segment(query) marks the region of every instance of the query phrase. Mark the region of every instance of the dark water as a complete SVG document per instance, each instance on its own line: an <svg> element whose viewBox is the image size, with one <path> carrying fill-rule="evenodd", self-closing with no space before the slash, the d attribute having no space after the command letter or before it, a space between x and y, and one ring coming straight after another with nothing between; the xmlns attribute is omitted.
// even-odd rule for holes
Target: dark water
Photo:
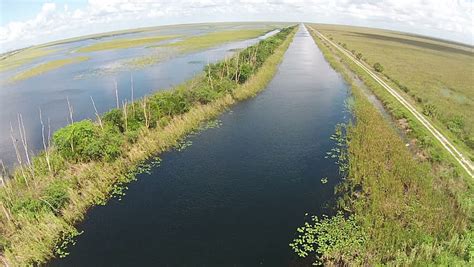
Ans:
<svg viewBox="0 0 474 267"><path fill-rule="evenodd" d="M157 64L139 70L115 69L121 60L151 54L155 50L142 47L86 53L80 55L90 56L91 59L80 63L68 65L32 78L11 84L5 83L9 79L8 73L0 73L0 159L4 161L8 167L16 163L14 148L10 136L10 123L14 128L14 136L19 138L17 117L20 113L23 118L30 150L34 154L43 148L39 110L40 108L47 128L48 118L51 124L51 132L68 124L68 112L67 97L73 107L75 122L87 118L95 118L94 111L90 97L92 96L100 113L107 111L116 106L114 80L118 82L119 102L131 100L131 74L134 81L134 99L138 98L158 90L164 90L181 83L199 73L208 62L212 63L234 53L236 49L245 48L276 32L272 32L266 35L253 39L229 43L203 51L181 55L172 55L167 59ZM214 30L227 30L239 28L237 24L211 25L171 27L160 29L159 34L172 34L192 35L201 34ZM98 40L89 39L60 45L52 47L61 51L46 56L22 67L27 68L37 64L39 60L50 60L68 57L70 52L81 46L87 45ZM126 38L139 37L146 34L150 36L158 34L154 32L129 34ZM249 24L244 26L250 28L262 27L266 24ZM120 36L103 38L107 40L114 38L125 38ZM158 51L165 54L166 48Z"/></svg>
<svg viewBox="0 0 474 267"><path fill-rule="evenodd" d="M114 198L107 205L93 208L79 228L85 232L77 238L77 244L70 249L71 254L64 259L54 260L49 266L284 266L296 264L288 245L295 233L295 228L303 224L305 213L318 214L329 211L327 206L331 201L335 184L339 181L337 167L331 160L324 158L327 151L334 145L330 138L336 124L345 121L344 102L347 95L347 85L329 66L303 26L289 48L276 75L266 90L253 99L238 104L220 118L223 126L207 130L190 138L193 144L182 152L174 151L163 154L161 166L152 169L151 174L142 174L130 186L126 196L120 201ZM319 180L328 176L328 183L324 184Z"/></svg>

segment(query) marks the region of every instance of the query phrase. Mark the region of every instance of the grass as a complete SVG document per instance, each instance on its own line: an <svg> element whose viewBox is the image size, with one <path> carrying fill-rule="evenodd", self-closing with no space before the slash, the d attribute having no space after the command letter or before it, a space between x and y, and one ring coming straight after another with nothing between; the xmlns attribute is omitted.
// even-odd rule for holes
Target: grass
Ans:
<svg viewBox="0 0 474 267"><path fill-rule="evenodd" d="M264 89L273 76L281 60L293 37L295 30L291 28L241 52L233 58L207 67L206 72L170 91L159 92L130 104L122 109L115 109L106 113L98 123L87 121L78 122L61 129L54 134L54 145L40 155L34 157L32 165L26 165L17 169L4 187L0 188L0 259L12 266L25 266L43 263L52 257L64 255L64 242L72 239L78 232L73 226L84 218L87 209L94 205L104 204L112 194L119 194L124 190L125 184L134 179L136 173L147 168L141 164L144 160L176 146L189 133L199 128L202 123L215 117L237 101L251 97Z"/></svg>
<svg viewBox="0 0 474 267"><path fill-rule="evenodd" d="M291 245L295 252L304 257L312 256L314 260L330 265L399 265L403 266L452 265L458 266L467 265L473 260L472 228L473 214L473 184L471 179L453 167L449 161L428 159L414 155L412 150L408 149L397 131L369 101L356 79L361 79L384 103L394 117L407 115L384 95L375 83L371 83L358 69L340 54L313 34L314 39L329 62L352 85L352 96L354 100L351 109L356 118L354 123L346 128L346 134L342 146L346 148L340 156L340 161L347 179L337 188L339 197L338 208L346 214L352 214L348 218L337 215L332 218L315 219L298 229L299 235ZM424 134L415 121L408 120L415 135ZM441 150L438 155L442 157L448 156Z"/></svg>
<svg viewBox="0 0 474 267"><path fill-rule="evenodd" d="M167 47L176 47L182 51L187 51L185 52L200 50L212 47L223 43L254 38L262 35L268 31L268 29L244 29L242 30L232 30L213 32L201 35L190 37L178 42L168 44Z"/></svg>
<svg viewBox="0 0 474 267"><path fill-rule="evenodd" d="M362 58L371 66L378 61L384 68L384 73L391 86L396 88L416 105L420 110L429 115L431 120L446 134L471 155L472 160L474 156L474 118L471 113L474 108L474 76L470 70L474 69L474 47L431 38L381 30L347 26L325 25L318 24L314 26L323 34L332 38L336 42L346 44L348 50L362 53Z"/></svg>
<svg viewBox="0 0 474 267"><path fill-rule="evenodd" d="M24 71L17 74L10 79L10 81L14 82L24 80L44 73L57 69L66 65L77 63L88 60L90 58L83 56L79 57L78 57L62 59L49 61L45 63L40 64Z"/></svg>
<svg viewBox="0 0 474 267"><path fill-rule="evenodd" d="M228 42L250 39L251 38L255 38L262 35L268 31L268 29L240 29L242 30L218 31L205 34L184 39L180 41L162 46L150 46L150 48L157 47L172 47L177 48L179 53L183 53L201 50L216 46ZM129 60L126 64L133 68L141 68L155 64L168 56L173 52L167 51L161 51L152 55L139 57Z"/></svg>
<svg viewBox="0 0 474 267"><path fill-rule="evenodd" d="M75 51L81 53L86 52L93 52L106 50L121 49L147 45L147 44L154 43L171 39L179 37L178 35L165 35L163 36L146 37L140 38L116 39L108 41L102 41L88 46L82 47Z"/></svg>
<svg viewBox="0 0 474 267"><path fill-rule="evenodd" d="M56 51L52 49L37 48L39 47L31 47L33 48L28 48L17 51L10 52L2 55L2 57L0 60L0 71L4 71L16 68L28 63L36 59L54 52Z"/></svg>

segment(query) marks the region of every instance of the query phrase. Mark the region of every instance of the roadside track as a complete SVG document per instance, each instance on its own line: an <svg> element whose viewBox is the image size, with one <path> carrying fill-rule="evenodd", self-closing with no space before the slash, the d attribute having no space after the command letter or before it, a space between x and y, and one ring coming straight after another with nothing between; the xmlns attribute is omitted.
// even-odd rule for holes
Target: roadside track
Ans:
<svg viewBox="0 0 474 267"><path fill-rule="evenodd" d="M402 97L398 92L388 85L378 76L374 72L344 49L327 38L322 34L318 31L310 26L308 26L311 30L315 32L319 37L333 46L365 71L394 97L426 128L441 144L454 158L467 173L474 179L474 165L441 133L411 104Z"/></svg>

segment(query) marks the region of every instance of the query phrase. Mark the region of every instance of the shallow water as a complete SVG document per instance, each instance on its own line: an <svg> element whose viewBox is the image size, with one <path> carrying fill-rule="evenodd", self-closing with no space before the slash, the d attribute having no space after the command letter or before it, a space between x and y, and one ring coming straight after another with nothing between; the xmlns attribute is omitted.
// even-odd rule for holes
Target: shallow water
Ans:
<svg viewBox="0 0 474 267"><path fill-rule="evenodd" d="M319 215L330 211L328 207L333 199L334 186L340 181L337 168L333 161L325 158L326 153L335 145L330 139L336 124L347 120L344 105L348 88L340 76L330 67L306 30L302 26L287 51L275 77L264 91L255 98L240 103L218 118L223 122L219 128L212 128L189 138L193 145L180 152L173 151L163 154L161 165L152 169L150 174L140 174L130 186L122 200L113 199L106 205L92 208L79 228L84 233L77 238L77 244L71 247L69 257L50 262L50 266L282 266L302 264L295 260L288 245L294 236L296 228L304 222L306 212ZM321 183L322 177L328 177L328 184Z"/></svg>
<svg viewBox="0 0 474 267"><path fill-rule="evenodd" d="M36 153L43 148L39 110L41 109L47 132L47 121L50 120L52 133L57 129L68 124L68 112L67 97L73 107L74 120L78 121L87 118L95 118L94 111L90 97L92 96L99 112L104 112L116 106L114 79L118 82L119 102L131 100L131 75L133 74L135 99L155 91L167 89L189 79L201 71L206 64L214 62L235 53L235 49L245 48L275 33L275 31L258 38L229 43L203 51L181 55L172 55L167 59L157 64L134 71L113 69L121 59L127 59L142 55L149 55L153 50L142 47L86 53L81 54L92 58L80 63L68 65L29 79L12 83L5 83L15 70L8 72L0 73L0 137L0 159L10 166L17 162L10 134L10 123L14 129L14 136L19 139L17 116L21 114L23 118L29 147L32 153ZM233 24L195 26L177 26L158 30L161 35L176 34L191 35L204 33L217 27L228 30L239 26ZM56 45L50 48L62 51L44 57L22 67L27 68L37 64L39 60L44 61L66 57L68 53L78 47L98 41L94 39L88 39L75 42ZM106 40L113 38L130 38L140 36L158 34L155 32L138 33L102 38ZM266 24L249 25L243 25L250 28L262 27ZM110 71L102 75L94 75L98 71Z"/></svg>

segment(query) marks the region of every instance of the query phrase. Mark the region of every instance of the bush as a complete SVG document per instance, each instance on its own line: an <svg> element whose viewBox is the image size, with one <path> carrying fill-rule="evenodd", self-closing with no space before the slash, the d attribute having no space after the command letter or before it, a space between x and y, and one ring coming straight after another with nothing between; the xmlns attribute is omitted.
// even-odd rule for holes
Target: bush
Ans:
<svg viewBox="0 0 474 267"><path fill-rule="evenodd" d="M88 161L92 160L105 159L109 161L114 159L121 154L121 146L122 142L120 133L118 131L117 127L109 125L105 126L104 131L95 125L89 120L83 120L85 121L76 122L58 130L53 137L53 141L59 152L64 158L79 161Z"/></svg>
<svg viewBox="0 0 474 267"><path fill-rule="evenodd" d="M431 104L425 104L423 107L423 113L426 117L427 116L434 118L438 117L438 113L437 108L435 105Z"/></svg>
<svg viewBox="0 0 474 267"><path fill-rule="evenodd" d="M47 187L44 193L44 197L43 198L52 209L56 212L67 202L69 198L68 195L67 190L69 186L69 182L66 180L56 180Z"/></svg>
<svg viewBox="0 0 474 267"><path fill-rule="evenodd" d="M109 124L109 125L117 127L120 131L120 132L124 132L125 129L124 124L123 112L120 110L116 108L113 109L107 112L103 115L102 120L104 124Z"/></svg>
<svg viewBox="0 0 474 267"><path fill-rule="evenodd" d="M450 119L447 123L447 126L449 130L457 135L458 135L462 134L465 125L464 118L461 116L454 116L454 117Z"/></svg>
<svg viewBox="0 0 474 267"><path fill-rule="evenodd" d="M380 63L376 62L373 66L374 70L378 72L383 72L384 68L383 67Z"/></svg>
<svg viewBox="0 0 474 267"><path fill-rule="evenodd" d="M21 214L19 213L26 215L26 216L35 218L36 216L40 214L40 212L46 208L45 206L46 204L40 200L29 196L26 196L15 200L12 205L11 211L15 214Z"/></svg>

